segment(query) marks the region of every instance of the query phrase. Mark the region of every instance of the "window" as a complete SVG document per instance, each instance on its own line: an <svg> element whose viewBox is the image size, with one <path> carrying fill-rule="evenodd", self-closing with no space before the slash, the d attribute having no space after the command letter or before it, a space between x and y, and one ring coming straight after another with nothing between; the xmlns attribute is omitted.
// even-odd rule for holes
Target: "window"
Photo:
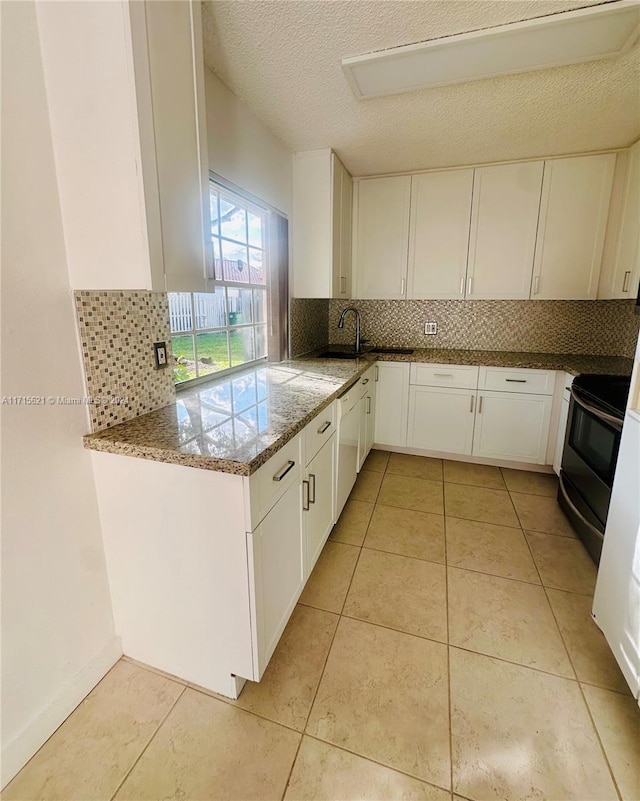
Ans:
<svg viewBox="0 0 640 801"><path fill-rule="evenodd" d="M267 352L267 328L268 212L211 181L210 185L211 231L213 250L213 290L205 293L169 293L169 303L172 349L175 361L174 376L177 384L266 358Z"/></svg>

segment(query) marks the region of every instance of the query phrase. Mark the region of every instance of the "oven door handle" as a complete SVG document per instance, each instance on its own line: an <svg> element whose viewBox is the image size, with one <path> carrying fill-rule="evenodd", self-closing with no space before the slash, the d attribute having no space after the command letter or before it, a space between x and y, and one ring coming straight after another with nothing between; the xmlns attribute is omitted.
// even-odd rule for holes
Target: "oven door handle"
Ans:
<svg viewBox="0 0 640 801"><path fill-rule="evenodd" d="M564 479L561 473L559 480L559 487L565 501L572 511L589 530L600 538L603 536L603 532L599 530L588 520L584 516L580 510L576 506L570 498L564 485Z"/></svg>
<svg viewBox="0 0 640 801"><path fill-rule="evenodd" d="M576 392L572 385L570 389L571 396L578 405L595 417L611 424L619 431L622 429L623 420L613 415L607 413L585 402Z"/></svg>

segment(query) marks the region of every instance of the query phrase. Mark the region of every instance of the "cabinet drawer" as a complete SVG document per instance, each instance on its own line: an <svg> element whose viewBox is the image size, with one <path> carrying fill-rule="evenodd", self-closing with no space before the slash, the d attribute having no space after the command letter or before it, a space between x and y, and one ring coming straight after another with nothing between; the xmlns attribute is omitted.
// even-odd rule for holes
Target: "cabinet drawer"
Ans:
<svg viewBox="0 0 640 801"><path fill-rule="evenodd" d="M300 483L301 475L301 435L297 435L284 446L259 469L250 479L251 517L252 531L293 483Z"/></svg>
<svg viewBox="0 0 640 801"><path fill-rule="evenodd" d="M554 395L555 371L532 369L525 368L519 369L492 367L480 367L478 388L482 390L488 390L546 395Z"/></svg>
<svg viewBox="0 0 640 801"><path fill-rule="evenodd" d="M359 380L358 385L358 396L363 397L370 389L372 384L375 383L375 364L363 374Z"/></svg>
<svg viewBox="0 0 640 801"><path fill-rule="evenodd" d="M410 384L415 385L443 387L468 388L476 389L478 383L478 366L464 366L441 364L431 364L411 363Z"/></svg>
<svg viewBox="0 0 640 801"><path fill-rule="evenodd" d="M309 423L304 430L305 464L308 464L336 431L336 404L334 402L324 410Z"/></svg>

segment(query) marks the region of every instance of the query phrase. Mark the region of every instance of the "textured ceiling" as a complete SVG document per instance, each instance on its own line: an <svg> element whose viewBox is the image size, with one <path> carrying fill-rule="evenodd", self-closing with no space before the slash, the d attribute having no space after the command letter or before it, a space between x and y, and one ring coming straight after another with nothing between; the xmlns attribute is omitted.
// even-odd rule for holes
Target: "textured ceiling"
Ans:
<svg viewBox="0 0 640 801"><path fill-rule="evenodd" d="M598 61L361 101L355 99L341 69L341 58L597 4L598 0L378 0L217 0L203 3L205 63L294 151L334 147L354 176L568 153L628 145L640 135L640 43L619 59Z"/></svg>

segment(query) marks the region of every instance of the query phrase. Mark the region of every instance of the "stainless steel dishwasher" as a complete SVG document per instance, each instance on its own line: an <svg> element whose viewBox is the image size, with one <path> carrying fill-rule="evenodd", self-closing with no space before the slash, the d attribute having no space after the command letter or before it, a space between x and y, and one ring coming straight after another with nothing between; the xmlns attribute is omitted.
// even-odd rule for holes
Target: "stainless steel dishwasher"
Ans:
<svg viewBox="0 0 640 801"><path fill-rule="evenodd" d="M338 460L336 484L336 497L337 501L336 518L340 514L355 483L357 475L357 469L360 425L359 420L359 402L361 394L359 381L357 382L338 399Z"/></svg>

